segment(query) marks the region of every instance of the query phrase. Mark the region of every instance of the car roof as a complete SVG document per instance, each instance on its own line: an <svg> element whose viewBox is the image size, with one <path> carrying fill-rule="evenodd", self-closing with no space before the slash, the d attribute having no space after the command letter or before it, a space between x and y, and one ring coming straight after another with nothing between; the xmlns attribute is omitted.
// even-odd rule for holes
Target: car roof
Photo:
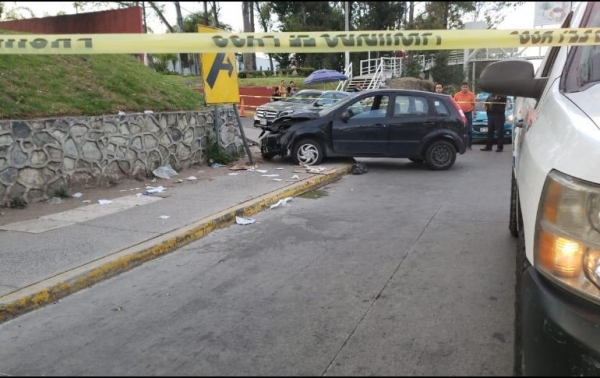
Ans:
<svg viewBox="0 0 600 378"><path fill-rule="evenodd" d="M362 93L380 93L385 94L383 93L394 94L410 94L419 95L417 94L432 96L441 98L445 98L450 97L449 95L426 91L406 89L373 89L371 90L367 90L355 93L358 95Z"/></svg>
<svg viewBox="0 0 600 378"><path fill-rule="evenodd" d="M350 95L350 93L349 92L333 90L327 90L323 92L324 94L327 93L335 93L339 94Z"/></svg>
<svg viewBox="0 0 600 378"><path fill-rule="evenodd" d="M309 89L304 89L297 92L296 95L302 93L318 93L320 94L324 92L323 90Z"/></svg>

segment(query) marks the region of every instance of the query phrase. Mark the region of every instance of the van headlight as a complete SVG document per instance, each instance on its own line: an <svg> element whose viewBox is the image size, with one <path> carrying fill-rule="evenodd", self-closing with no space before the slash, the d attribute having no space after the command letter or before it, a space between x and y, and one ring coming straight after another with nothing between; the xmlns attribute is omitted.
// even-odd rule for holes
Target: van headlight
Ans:
<svg viewBox="0 0 600 378"><path fill-rule="evenodd" d="M537 220L534 253L534 265L545 276L579 295L587 297L600 303L600 185L590 183L570 177L553 170L547 177L542 194Z"/></svg>

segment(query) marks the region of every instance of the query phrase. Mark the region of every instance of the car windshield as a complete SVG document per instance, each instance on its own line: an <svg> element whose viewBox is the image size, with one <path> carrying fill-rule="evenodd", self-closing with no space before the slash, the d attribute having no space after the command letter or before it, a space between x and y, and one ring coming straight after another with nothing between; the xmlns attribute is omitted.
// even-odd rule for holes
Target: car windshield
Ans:
<svg viewBox="0 0 600 378"><path fill-rule="evenodd" d="M298 103L303 103L308 104L312 103L315 99L319 97L320 95L319 93L309 92L306 92L302 93L298 93L295 95L284 100L285 102Z"/></svg>
<svg viewBox="0 0 600 378"><path fill-rule="evenodd" d="M485 111L484 106L484 101L477 101L475 107L476 111Z"/></svg>
<svg viewBox="0 0 600 378"><path fill-rule="evenodd" d="M319 116L323 117L340 108L344 106L354 98L353 94L348 96L335 102L335 103L323 109L318 112Z"/></svg>

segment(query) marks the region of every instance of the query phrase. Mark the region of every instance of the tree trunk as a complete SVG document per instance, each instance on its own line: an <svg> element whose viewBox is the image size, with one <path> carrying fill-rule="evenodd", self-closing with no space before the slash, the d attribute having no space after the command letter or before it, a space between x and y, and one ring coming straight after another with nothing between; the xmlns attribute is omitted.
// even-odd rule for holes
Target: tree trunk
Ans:
<svg viewBox="0 0 600 378"><path fill-rule="evenodd" d="M203 1L204 8L204 12L205 26L209 26L208 8L207 1Z"/></svg>
<svg viewBox="0 0 600 378"><path fill-rule="evenodd" d="M213 11L215 27L218 28L219 28L218 17L218 13L217 6L215 1L213 1Z"/></svg>
<svg viewBox="0 0 600 378"><path fill-rule="evenodd" d="M413 28L414 18L414 1L410 1L409 4L409 18L408 22L407 29L411 29Z"/></svg>
<svg viewBox="0 0 600 378"><path fill-rule="evenodd" d="M146 10L145 1L142 1L143 20L144 32L144 33L148 33L147 24L147 17Z"/></svg>
<svg viewBox="0 0 600 378"><path fill-rule="evenodd" d="M250 20L250 11L252 7L252 2L248 1L243 1L242 6L243 24L244 32L251 32L250 27L251 27ZM254 54L248 53L243 53L243 68L246 73L253 71L253 63L252 55Z"/></svg>
<svg viewBox="0 0 600 378"><path fill-rule="evenodd" d="M176 10L177 22L179 29L179 33L183 32L184 27L183 26L183 19L180 4L178 0L174 2ZM184 69L185 67L189 67L188 57L186 53L178 53L179 57L180 65L180 74L184 75Z"/></svg>
<svg viewBox="0 0 600 378"><path fill-rule="evenodd" d="M253 2L249 2L249 18L250 32L254 33L255 31L254 11ZM252 52L252 62L253 70L256 71L257 69L256 58L256 54Z"/></svg>
<svg viewBox="0 0 600 378"><path fill-rule="evenodd" d="M443 21L444 29L447 30L448 28L449 9L450 6L448 2L444 2L444 17Z"/></svg>
<svg viewBox="0 0 600 378"><path fill-rule="evenodd" d="M173 29L169 22L166 19L162 12L156 5L154 2L149 1L148 3L149 3L151 7L156 13L164 24L166 25L170 32L173 32Z"/></svg>

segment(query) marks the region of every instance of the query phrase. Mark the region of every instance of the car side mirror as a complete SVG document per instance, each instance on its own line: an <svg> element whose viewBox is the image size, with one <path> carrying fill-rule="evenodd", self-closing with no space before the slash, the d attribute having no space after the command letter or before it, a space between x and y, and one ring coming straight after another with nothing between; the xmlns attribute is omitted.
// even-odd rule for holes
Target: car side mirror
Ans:
<svg viewBox="0 0 600 378"><path fill-rule="evenodd" d="M516 97L526 97L538 99L543 92L549 78L535 78L535 74L532 63L526 60L512 59L493 63L484 68L480 76L479 84L482 91Z"/></svg>
<svg viewBox="0 0 600 378"><path fill-rule="evenodd" d="M340 117L343 122L345 123L350 119L350 115L348 111L347 110L343 112L342 111L341 117Z"/></svg>

